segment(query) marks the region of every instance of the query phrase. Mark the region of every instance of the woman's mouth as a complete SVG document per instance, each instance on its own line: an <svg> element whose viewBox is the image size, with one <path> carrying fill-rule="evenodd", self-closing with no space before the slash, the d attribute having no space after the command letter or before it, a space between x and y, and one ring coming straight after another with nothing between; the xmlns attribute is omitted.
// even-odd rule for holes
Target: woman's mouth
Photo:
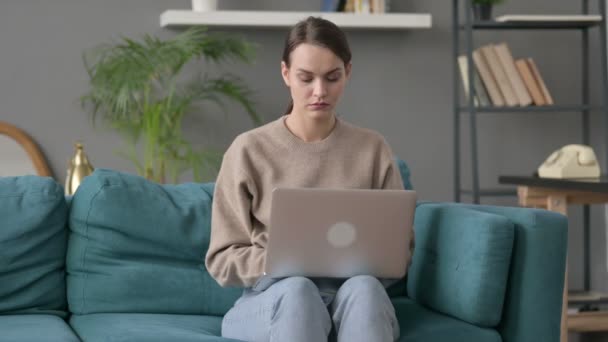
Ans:
<svg viewBox="0 0 608 342"><path fill-rule="evenodd" d="M318 102L316 103L310 104L309 107L310 108L313 110L322 110L327 108L328 106L329 108L329 104L324 102Z"/></svg>

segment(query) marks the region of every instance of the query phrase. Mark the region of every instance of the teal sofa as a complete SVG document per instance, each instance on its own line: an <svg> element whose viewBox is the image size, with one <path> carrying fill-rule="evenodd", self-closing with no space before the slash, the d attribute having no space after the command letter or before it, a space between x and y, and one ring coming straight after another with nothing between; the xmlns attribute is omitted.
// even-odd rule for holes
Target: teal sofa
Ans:
<svg viewBox="0 0 608 342"><path fill-rule="evenodd" d="M237 288L220 288L207 272L203 261L209 242L211 204L214 184L157 185L134 175L99 169L84 181L74 196L66 199L62 187L50 178L31 176L0 178L0 341L230 341L219 337L222 316L242 292ZM415 219L416 249L408 276L388 289L396 309L401 329L400 341L419 342L447 341L512 342L558 341L566 250L567 222L564 216L541 210L446 203L422 203L418 205ZM410 187L408 166L399 161L405 186Z"/></svg>

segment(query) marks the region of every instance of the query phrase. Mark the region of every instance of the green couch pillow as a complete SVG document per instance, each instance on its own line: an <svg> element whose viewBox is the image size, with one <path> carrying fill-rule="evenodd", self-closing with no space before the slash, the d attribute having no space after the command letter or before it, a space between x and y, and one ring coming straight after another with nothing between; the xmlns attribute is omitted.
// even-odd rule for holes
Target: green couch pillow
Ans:
<svg viewBox="0 0 608 342"><path fill-rule="evenodd" d="M65 253L67 242L67 220L68 212L62 187L50 178L35 176L22 176L20 177L0 177L0 314L15 314L26 313L66 315Z"/></svg>
<svg viewBox="0 0 608 342"><path fill-rule="evenodd" d="M67 294L70 311L79 314L118 312L129 313L194 314L223 315L241 293L241 289L222 289L207 272L204 264L205 256L209 243L211 207L213 184L199 184L161 185L137 176L98 168L93 174L85 178L72 199L70 215L70 232L67 261Z"/></svg>
<svg viewBox="0 0 608 342"><path fill-rule="evenodd" d="M514 224L503 216L462 208L443 206L439 204L422 204L417 207L415 218L416 246L411 267L408 271L407 291L409 296L420 304L476 325L484 327L494 327L500 322L504 300L514 239Z"/></svg>

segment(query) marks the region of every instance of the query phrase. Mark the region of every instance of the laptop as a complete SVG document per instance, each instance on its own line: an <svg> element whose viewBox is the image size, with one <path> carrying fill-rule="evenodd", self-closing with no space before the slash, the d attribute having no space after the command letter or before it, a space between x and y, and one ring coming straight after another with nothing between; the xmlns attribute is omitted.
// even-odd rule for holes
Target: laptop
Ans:
<svg viewBox="0 0 608 342"><path fill-rule="evenodd" d="M348 278L358 275L370 275L379 278L402 278L405 274L417 197L414 191L402 190L342 189L318 188L275 188L272 193L271 212L265 268L265 275L274 278L294 276L339 278Z"/></svg>

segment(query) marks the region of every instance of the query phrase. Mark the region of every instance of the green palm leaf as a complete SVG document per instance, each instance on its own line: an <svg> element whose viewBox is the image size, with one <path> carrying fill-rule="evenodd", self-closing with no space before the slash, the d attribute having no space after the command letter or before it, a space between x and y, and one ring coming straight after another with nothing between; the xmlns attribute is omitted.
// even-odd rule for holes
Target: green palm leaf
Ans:
<svg viewBox="0 0 608 342"><path fill-rule="evenodd" d="M83 54L83 62L90 79L90 90L80 98L82 105L91 113L93 122L102 121L123 135L127 143L127 152L121 153L135 164L139 173L158 181L164 181L167 171L175 182L181 173L191 170L197 179L217 167L221 159L209 149L195 150L182 136L182 120L190 113L204 113L204 111L191 109L213 102L222 106L229 100L242 106L254 124L260 124L261 120L255 111L251 91L237 76L224 74L214 78L198 77L190 81L184 81L183 67L191 61L202 61L217 64L228 61L249 62L253 59L254 47L241 39L220 33L209 33L205 28L192 28L166 41L150 35L144 35L140 41L124 37L117 43L101 45ZM140 161L134 151L142 140L144 150Z"/></svg>

